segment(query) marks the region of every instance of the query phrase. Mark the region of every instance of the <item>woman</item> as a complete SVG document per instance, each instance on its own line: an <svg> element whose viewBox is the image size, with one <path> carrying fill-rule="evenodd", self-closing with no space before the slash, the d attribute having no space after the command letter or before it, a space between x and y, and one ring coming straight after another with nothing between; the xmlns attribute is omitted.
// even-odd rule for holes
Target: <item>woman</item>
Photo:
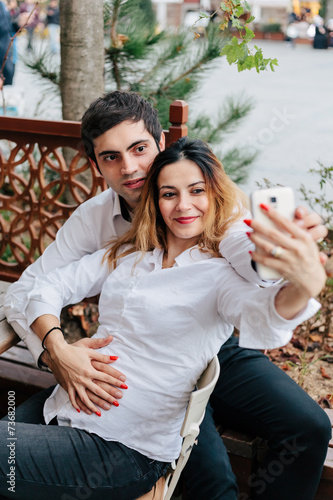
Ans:
<svg viewBox="0 0 333 500"><path fill-rule="evenodd" d="M111 242L106 253L102 250L64 268L38 278L31 293L27 313L31 326L51 355L58 356L67 367L76 358L76 368L81 369L80 348L67 345L59 331L59 314L64 302L71 303L100 292L100 326L96 335L107 338L113 334L112 350L119 355L119 369L126 373L128 386L120 404L114 399L114 408L103 413L89 402L85 392L94 382L79 381L74 374L67 393L58 385L43 408L47 424L56 417L59 427L53 428L54 441L49 445L51 463L43 473L43 480L37 482L31 471L31 455L35 464L46 462L45 450L31 442L20 441L20 469L30 466L26 477L20 479L26 498L41 498L45 491L67 493L82 482L90 488L90 498L97 498L104 491L109 499L137 498L150 490L159 477L164 474L169 462L178 456L181 443L179 433L189 396L199 376L213 356L232 334L234 325L239 329L241 346L252 348L275 348L288 342L296 325L313 315L320 306L314 299L325 283L325 272L320 262L317 247L302 229L281 217L269 207L263 207L268 216L294 237L290 239L278 230L267 230L256 221L247 221L254 231L249 236L265 254L253 253L253 259L279 270L291 282L262 289L241 279L219 253L219 243L233 221L242 215L244 197L226 175L221 165L207 146L201 141L184 138L158 155L148 174L139 208L130 231L116 242ZM111 473L101 477L98 485L84 479L96 454L103 464L111 462ZM96 415L81 414L75 398L76 392ZM61 465L64 455L76 472L75 477ZM284 249L280 259L272 257L271 252L276 244ZM100 351L100 362L110 356L107 346ZM57 436L66 436L59 445L54 444ZM39 430L43 435L43 441L48 438L48 432ZM268 235L273 243L268 242L262 235ZM299 272L294 272L296 262Z"/></svg>

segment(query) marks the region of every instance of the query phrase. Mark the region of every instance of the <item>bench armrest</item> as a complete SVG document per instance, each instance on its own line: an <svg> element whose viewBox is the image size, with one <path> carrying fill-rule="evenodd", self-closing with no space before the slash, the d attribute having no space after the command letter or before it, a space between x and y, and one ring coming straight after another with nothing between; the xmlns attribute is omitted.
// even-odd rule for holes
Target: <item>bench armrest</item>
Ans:
<svg viewBox="0 0 333 500"><path fill-rule="evenodd" d="M20 339L17 335L13 329L9 324L6 319L3 308L3 304L6 290L11 283L0 281L0 354L6 351L11 347L15 346L20 340Z"/></svg>

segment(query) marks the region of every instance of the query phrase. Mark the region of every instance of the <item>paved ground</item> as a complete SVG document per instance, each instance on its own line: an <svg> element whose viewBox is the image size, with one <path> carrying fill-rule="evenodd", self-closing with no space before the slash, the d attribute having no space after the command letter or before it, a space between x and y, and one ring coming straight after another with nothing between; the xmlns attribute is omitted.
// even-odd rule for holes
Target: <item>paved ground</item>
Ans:
<svg viewBox="0 0 333 500"><path fill-rule="evenodd" d="M332 100L333 68L333 50L315 50L309 45L298 45L293 49L285 42L257 41L263 49L265 57L278 57L279 65L275 73L268 71L259 75L255 71L239 73L236 67L230 67L223 57L214 63L214 68L205 77L204 83L197 97L191 101L190 112L194 113L194 103L197 111L207 111L213 115L218 107L228 95L247 95L255 99L256 105L251 114L228 140L227 145L242 145L259 150L259 155L252 166L249 181L243 187L247 194L265 177L272 181L291 186L297 190L302 182L319 193L318 177L306 173L311 168L316 168L318 159L326 165L333 165L333 104ZM20 111L22 116L36 116L48 119L61 119L60 97L52 94L27 71L22 62L19 61L12 91L22 96ZM22 54L24 54L24 39L18 39ZM326 196L332 200L333 196L332 189ZM302 198L297 194L298 201Z"/></svg>
<svg viewBox="0 0 333 500"><path fill-rule="evenodd" d="M301 182L319 192L317 177L306 173L311 168L316 168L318 159L328 166L333 165L333 49L325 50L314 50L310 45L298 45L293 49L285 42L258 41L258 45L263 48L264 57L277 57L279 65L275 73L268 71L258 75L255 70L239 73L236 67L230 67L224 59L213 71L201 90L197 103L209 112L214 113L218 104L223 103L224 98L230 94L242 95L246 94L255 98L256 104L255 108L228 142L231 146L236 143L258 149L260 153L252 166L249 180L243 188L248 195L264 177L272 181L291 186L297 190ZM326 195L332 200L333 194L332 188Z"/></svg>

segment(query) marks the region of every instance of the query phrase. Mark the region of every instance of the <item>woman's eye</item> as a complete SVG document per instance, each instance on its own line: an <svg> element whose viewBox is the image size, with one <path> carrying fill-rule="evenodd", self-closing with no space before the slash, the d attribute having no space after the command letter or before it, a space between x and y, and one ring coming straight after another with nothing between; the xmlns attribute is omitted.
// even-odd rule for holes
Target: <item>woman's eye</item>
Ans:
<svg viewBox="0 0 333 500"><path fill-rule="evenodd" d="M165 192L167 193L163 193L162 197L167 198L172 198L170 197L174 196L175 193L171 192Z"/></svg>
<svg viewBox="0 0 333 500"><path fill-rule="evenodd" d="M200 194L204 192L204 189L200 188L198 188L194 190L191 192L194 194Z"/></svg>
<svg viewBox="0 0 333 500"><path fill-rule="evenodd" d="M143 146L139 146L136 150L137 152L141 153L145 151L146 147L145 145L141 145Z"/></svg>

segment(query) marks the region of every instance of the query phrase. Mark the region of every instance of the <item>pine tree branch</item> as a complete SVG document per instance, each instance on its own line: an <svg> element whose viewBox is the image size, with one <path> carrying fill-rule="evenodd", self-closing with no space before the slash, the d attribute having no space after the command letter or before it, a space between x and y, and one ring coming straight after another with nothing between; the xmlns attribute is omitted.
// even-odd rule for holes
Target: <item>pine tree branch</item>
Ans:
<svg viewBox="0 0 333 500"><path fill-rule="evenodd" d="M143 75L142 78L135 84L140 85L145 82L150 80L150 78L156 74L159 69L167 62L179 56L180 52L185 52L186 48L185 43L186 45L186 35L185 33L177 35L176 44L174 40L170 51L170 47L167 47L162 54L157 60L150 70Z"/></svg>

